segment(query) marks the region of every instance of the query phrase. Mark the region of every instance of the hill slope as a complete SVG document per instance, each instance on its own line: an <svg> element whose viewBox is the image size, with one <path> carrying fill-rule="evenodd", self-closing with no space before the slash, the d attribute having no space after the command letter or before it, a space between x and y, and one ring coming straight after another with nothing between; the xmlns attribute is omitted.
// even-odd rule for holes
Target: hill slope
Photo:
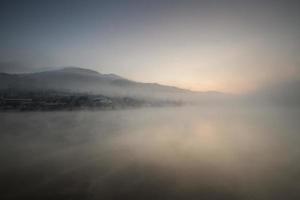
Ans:
<svg viewBox="0 0 300 200"><path fill-rule="evenodd" d="M14 74L0 73L0 89L14 89L39 90L43 89L60 90L76 92L87 92L112 96L129 96L151 98L183 98L190 95L210 95L208 96L217 95L209 92L198 93L170 86L161 85L156 83L144 83L132 81L114 74L102 74L96 71L80 68L72 67L68 67L59 70L47 71L35 73L19 74Z"/></svg>

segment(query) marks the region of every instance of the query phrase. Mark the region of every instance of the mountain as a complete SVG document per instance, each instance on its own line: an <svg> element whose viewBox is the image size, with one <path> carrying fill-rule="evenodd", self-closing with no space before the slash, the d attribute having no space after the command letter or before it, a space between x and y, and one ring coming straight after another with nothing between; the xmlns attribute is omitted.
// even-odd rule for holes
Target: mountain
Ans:
<svg viewBox="0 0 300 200"><path fill-rule="evenodd" d="M114 74L102 74L93 70L75 67L66 67L61 69L55 70L32 73L14 74L0 73L0 89L38 90L49 90L47 89L63 91L82 92L87 92L95 94L101 94L111 96L124 96L144 98L161 99L167 100L168 99L189 99L201 97L203 101L205 98L208 102L212 98L223 95L221 93L215 92L195 92L171 86L168 86L155 83L145 83L132 81Z"/></svg>

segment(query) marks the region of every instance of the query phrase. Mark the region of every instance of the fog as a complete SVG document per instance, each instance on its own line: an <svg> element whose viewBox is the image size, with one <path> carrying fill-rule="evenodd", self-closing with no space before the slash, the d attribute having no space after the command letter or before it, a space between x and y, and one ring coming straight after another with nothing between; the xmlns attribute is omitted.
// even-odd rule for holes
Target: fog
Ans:
<svg viewBox="0 0 300 200"><path fill-rule="evenodd" d="M188 106L173 108L153 108L101 111L39 112L9 112L0 114L1 125L0 130L0 177L1 199L165 199L264 199L299 199L300 152L298 146L300 139L299 133L300 127L299 121L300 109L290 108L268 107L208 106L204 107Z"/></svg>

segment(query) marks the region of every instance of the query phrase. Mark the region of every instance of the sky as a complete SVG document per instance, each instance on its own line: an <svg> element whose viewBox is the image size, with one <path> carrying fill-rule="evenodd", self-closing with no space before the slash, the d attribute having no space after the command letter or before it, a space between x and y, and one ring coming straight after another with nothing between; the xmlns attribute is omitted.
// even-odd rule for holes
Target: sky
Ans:
<svg viewBox="0 0 300 200"><path fill-rule="evenodd" d="M236 93L241 93L263 87L267 85L282 81L300 79L300 2L284 0L279 1L255 0L180 0L118 0L99 1L85 0L0 0L0 71L13 72L24 72L55 68L63 66L75 66L93 69L103 73L114 73L135 81L148 82L155 82L199 91L214 90Z"/></svg>

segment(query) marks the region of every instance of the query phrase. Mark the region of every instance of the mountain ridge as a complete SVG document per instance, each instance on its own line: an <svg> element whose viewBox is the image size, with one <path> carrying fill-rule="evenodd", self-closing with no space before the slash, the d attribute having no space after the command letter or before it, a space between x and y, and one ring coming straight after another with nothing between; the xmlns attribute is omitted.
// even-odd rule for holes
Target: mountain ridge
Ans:
<svg viewBox="0 0 300 200"><path fill-rule="evenodd" d="M164 85L157 83L147 83L130 80L115 74L103 74L97 71L78 67L65 67L59 69L43 71L39 72L15 74L4 73L0 73L0 89L5 89L34 90L54 90L61 91L84 92L88 92L94 94L100 94L110 96L125 96L137 98L170 100L182 100L201 99L207 101L226 95L220 92L198 92L180 88L173 86Z"/></svg>

